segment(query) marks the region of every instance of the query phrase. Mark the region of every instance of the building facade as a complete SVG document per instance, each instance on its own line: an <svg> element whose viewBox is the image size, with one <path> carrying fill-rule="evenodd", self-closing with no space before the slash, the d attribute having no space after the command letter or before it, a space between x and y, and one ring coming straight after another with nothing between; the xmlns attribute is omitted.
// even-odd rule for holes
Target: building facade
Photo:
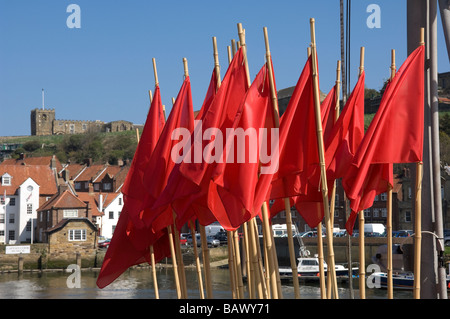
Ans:
<svg viewBox="0 0 450 319"><path fill-rule="evenodd" d="M36 136L59 135L76 134L80 134L88 132L114 132L131 130L135 129L133 123L121 120L107 123L98 120L94 121L68 120L57 120L55 114L55 109L33 109L31 113L30 121L31 125L31 135Z"/></svg>

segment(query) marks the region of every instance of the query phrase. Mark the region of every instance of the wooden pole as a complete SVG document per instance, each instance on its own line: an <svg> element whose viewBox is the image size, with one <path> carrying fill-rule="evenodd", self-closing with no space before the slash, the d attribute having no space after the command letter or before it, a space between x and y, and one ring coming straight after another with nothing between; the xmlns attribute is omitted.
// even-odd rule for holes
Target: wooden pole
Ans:
<svg viewBox="0 0 450 319"><path fill-rule="evenodd" d="M157 70L156 65L156 61L154 57L152 60L153 64L154 74L155 82L155 86L158 86L159 84Z"/></svg>
<svg viewBox="0 0 450 319"><path fill-rule="evenodd" d="M414 243L415 247L414 252L414 275L413 298L416 299L420 299L420 293L421 285L420 287L421 277L421 256L422 234L422 190L423 168L423 162L416 163L416 180L415 187L416 191L415 198L415 227L414 236L415 240ZM420 33L420 45L425 45L425 34L424 28L421 28Z"/></svg>
<svg viewBox="0 0 450 319"><path fill-rule="evenodd" d="M270 224L267 203L264 203L262 208L263 221L266 235L267 235L266 243L268 252L269 259L270 278L272 290L272 295L274 299L278 299L277 279L276 272L280 272L279 271L274 262L274 258L277 258L276 249L271 236L272 231ZM266 53L266 63L269 75L269 80L273 110L273 117L275 122L274 124L275 128L279 128L279 114L277 94L275 88L275 84L273 71L271 61L271 55L267 29L265 26L263 29L265 39ZM292 229L288 226L288 240L291 259L291 265L292 263L292 257L294 260L293 275L294 289L296 298L300 297L298 284L297 267L295 259L295 253L293 249ZM286 216L286 221L291 223L290 206L289 207L289 215ZM289 204L289 198L287 203Z"/></svg>
<svg viewBox="0 0 450 319"><path fill-rule="evenodd" d="M392 247L393 243L392 234L392 189L391 185L388 185L387 192L387 220L386 224L387 240L387 283L388 299L393 299L393 254ZM391 71L390 80L392 81L396 73L395 54L395 50L391 50Z"/></svg>
<svg viewBox="0 0 450 319"><path fill-rule="evenodd" d="M155 295L155 299L159 299L159 292L157 280L156 269L156 265L155 260L153 244L152 246L151 244L150 249L151 262L152 270L152 275L154 286Z"/></svg>
<svg viewBox="0 0 450 319"><path fill-rule="evenodd" d="M192 242L193 246L194 254L196 261L196 266L198 282L200 297L201 299L205 299L205 297L203 287L203 283L201 269L198 251L197 248L197 241L195 233L194 224L192 221L189 222L190 226L190 230L192 238Z"/></svg>
<svg viewBox="0 0 450 319"><path fill-rule="evenodd" d="M155 295L155 299L159 299L159 291L157 282L156 267L155 259L154 254L154 250L153 245L150 245L149 250L150 248L150 255L152 271L152 275L154 286ZM137 141L138 145L140 141L139 131L136 127ZM152 98L151 91L149 91L150 103L152 102Z"/></svg>
<svg viewBox="0 0 450 319"><path fill-rule="evenodd" d="M339 95L340 97L340 88L341 66L341 62L337 60L336 79L336 93L335 110L335 115L334 122L336 122L339 116L340 106ZM336 192L336 181L334 181L330 200L330 212L331 224L334 225L335 204ZM331 288L331 276L327 276L327 286ZM331 295L332 289L328 289L327 292L327 298L331 300Z"/></svg>
<svg viewBox="0 0 450 319"><path fill-rule="evenodd" d="M335 293L336 300L338 298L336 273L335 266L333 242L332 237L333 235L330 217L328 194L328 188L327 184L324 151L323 133L320 109L320 98L318 78L318 70L316 56L315 25L314 17L310 19L311 31L311 52L313 64L313 75L314 99L315 115L317 130L317 135L319 154L321 173L321 183L323 200L325 223L327 234L327 240L328 258L329 262L327 270L327 275L331 276L332 280L332 288Z"/></svg>
<svg viewBox="0 0 450 319"><path fill-rule="evenodd" d="M178 272L180 280L181 291L183 299L187 299L187 289L185 272L183 258L181 253L181 249L180 238L178 230L176 226L176 220L175 222L176 216L174 210L173 212L173 227L174 245L176 257L174 258L177 260L178 266Z"/></svg>
<svg viewBox="0 0 450 319"><path fill-rule="evenodd" d="M169 244L171 253L171 257L173 266L174 277L178 299L181 299L182 297L180 282L178 271L178 268L176 255L174 243L172 228L172 225L168 225L170 226L167 226L169 240Z"/></svg>
<svg viewBox="0 0 450 319"><path fill-rule="evenodd" d="M365 223L364 216L364 211L359 211L359 238L360 260L359 275L359 279L360 299L366 299L365 288L365 247L364 224ZM361 47L360 54L360 64L359 75L361 75L364 69L364 54L365 50L364 47Z"/></svg>
<svg viewBox="0 0 450 319"><path fill-rule="evenodd" d="M213 297L213 293L211 276L210 265L210 253L207 244L207 238L205 228L205 226L201 225L199 226L200 230L201 242L203 261L204 268L205 274L205 282L207 295L207 299L212 299Z"/></svg>
<svg viewBox="0 0 450 319"><path fill-rule="evenodd" d="M365 245L364 226L365 222L364 217L364 211L360 211L358 215L359 215L359 256L360 260L359 271L359 283L360 299L366 299L365 290Z"/></svg>

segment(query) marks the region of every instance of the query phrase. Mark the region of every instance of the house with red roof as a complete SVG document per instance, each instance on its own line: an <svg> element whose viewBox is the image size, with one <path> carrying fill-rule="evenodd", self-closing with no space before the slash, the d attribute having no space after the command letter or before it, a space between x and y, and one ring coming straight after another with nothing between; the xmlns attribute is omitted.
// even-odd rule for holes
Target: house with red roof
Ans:
<svg viewBox="0 0 450 319"><path fill-rule="evenodd" d="M6 244L33 243L35 238L36 230L37 209L57 192L57 188L58 178L53 169L46 165L15 165L1 164L0 169L0 243Z"/></svg>

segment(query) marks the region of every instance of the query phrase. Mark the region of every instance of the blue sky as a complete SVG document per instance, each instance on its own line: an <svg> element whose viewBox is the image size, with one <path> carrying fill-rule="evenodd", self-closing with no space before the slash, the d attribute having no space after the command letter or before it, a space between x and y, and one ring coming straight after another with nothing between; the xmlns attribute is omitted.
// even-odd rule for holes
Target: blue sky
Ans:
<svg viewBox="0 0 450 319"><path fill-rule="evenodd" d="M340 58L339 0L308 1L304 0L255 1L251 0L208 1L204 0L186 1L167 0L163 1L135 0L131 1L79 0L0 0L0 136L30 135L30 110L41 107L41 89L45 88L45 106L56 110L56 119L93 120L111 121L123 119L135 123L143 123L149 107L148 90L154 90L152 58L156 60L163 102L170 111L172 97L176 97L183 80L183 57L187 57L192 86L193 102L197 110L202 104L213 67L212 36L217 37L222 77L228 64L226 47L231 44L231 39L238 39L237 23L242 23L246 31L250 72L252 79L264 63L265 53L263 27L267 27L278 90L295 85L306 60L307 48L310 42L309 18L315 17L321 90L327 93L334 84L337 62ZM398 66L406 59L406 0L359 0L352 3L351 74L353 87L358 71L360 46L365 46L366 86L378 90L389 75L390 50L395 48ZM439 72L450 72L450 67L439 17L438 23L439 59ZM72 3L81 7L81 29L71 29L66 26L67 8ZM381 29L367 28L367 6L373 3L381 7Z"/></svg>

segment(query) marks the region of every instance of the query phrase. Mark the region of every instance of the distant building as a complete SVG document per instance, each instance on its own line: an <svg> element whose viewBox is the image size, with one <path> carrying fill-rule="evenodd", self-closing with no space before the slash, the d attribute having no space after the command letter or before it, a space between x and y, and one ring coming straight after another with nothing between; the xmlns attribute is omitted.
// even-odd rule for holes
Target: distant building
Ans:
<svg viewBox="0 0 450 319"><path fill-rule="evenodd" d="M25 242L31 242L35 238L36 228L37 210L39 206L56 193L57 187L55 171L48 166L36 165L0 165L0 196L1 200L0 209L0 243L7 244L17 244Z"/></svg>
<svg viewBox="0 0 450 319"><path fill-rule="evenodd" d="M120 120L107 123L100 121L61 120L57 120L55 116L55 109L35 109L31 111L31 135L36 136L58 135L79 134L93 131L96 132L113 132L133 130L135 126L131 122Z"/></svg>

